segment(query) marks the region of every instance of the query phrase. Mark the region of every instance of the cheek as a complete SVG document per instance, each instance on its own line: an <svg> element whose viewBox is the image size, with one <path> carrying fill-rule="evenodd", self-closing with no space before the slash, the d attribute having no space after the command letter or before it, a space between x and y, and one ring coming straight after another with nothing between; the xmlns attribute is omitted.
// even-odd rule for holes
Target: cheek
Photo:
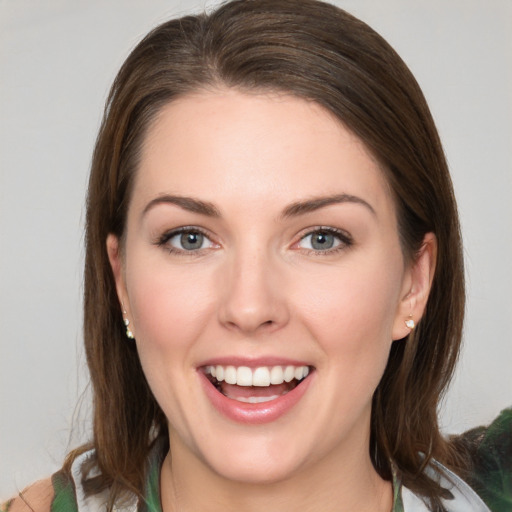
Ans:
<svg viewBox="0 0 512 512"><path fill-rule="evenodd" d="M389 265L381 258L376 261L362 261L357 265L321 270L306 281L300 279L296 292L297 303L302 303L303 324L307 325L330 358L349 362L354 359L363 358L370 360L386 360L392 340L392 331L401 289L402 270L400 266L400 259L389 258ZM316 283L316 287L311 287L311 282Z"/></svg>
<svg viewBox="0 0 512 512"><path fill-rule="evenodd" d="M194 375L191 354L192 349L208 327L213 303L211 280L199 268L193 269L191 265L178 268L165 262L165 258L154 258L146 257L134 259L127 267L127 286L139 358L150 387L156 399L168 417L172 417L182 430L186 431L184 420L186 416L181 398L188 393L188 378Z"/></svg>
<svg viewBox="0 0 512 512"><path fill-rule="evenodd" d="M184 264L185 268L173 267L157 260L152 262L147 260L142 268L134 268L132 272L127 275L127 285L136 337L161 349L177 349L186 347L191 341L198 337L205 327L207 312L211 310L214 297L214 287L208 273L202 272L200 267L193 269Z"/></svg>

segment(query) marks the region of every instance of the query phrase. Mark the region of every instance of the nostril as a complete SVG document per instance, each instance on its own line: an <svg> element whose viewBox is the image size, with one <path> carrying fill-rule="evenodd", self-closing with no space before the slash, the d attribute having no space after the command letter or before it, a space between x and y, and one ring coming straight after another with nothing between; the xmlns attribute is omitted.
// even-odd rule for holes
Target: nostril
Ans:
<svg viewBox="0 0 512 512"><path fill-rule="evenodd" d="M247 317L238 316L238 318L230 320L224 323L233 329L239 329L246 332L266 331L271 330L278 326L279 322L271 319L260 322L258 318L250 317L248 314Z"/></svg>

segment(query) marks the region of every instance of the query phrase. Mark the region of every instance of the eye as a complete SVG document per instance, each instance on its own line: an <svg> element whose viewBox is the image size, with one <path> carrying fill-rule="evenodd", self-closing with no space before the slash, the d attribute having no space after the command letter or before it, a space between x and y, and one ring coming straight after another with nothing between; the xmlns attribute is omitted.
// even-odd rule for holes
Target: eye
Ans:
<svg viewBox="0 0 512 512"><path fill-rule="evenodd" d="M335 251L351 245L352 241L351 237L343 231L332 228L321 228L311 232L302 237L297 245L299 248L315 252L324 252Z"/></svg>
<svg viewBox="0 0 512 512"><path fill-rule="evenodd" d="M196 250L204 248L205 242L207 242L207 238L202 234L203 233L190 231L188 232L183 232L174 236L169 240L169 244L177 248L189 251Z"/></svg>
<svg viewBox="0 0 512 512"><path fill-rule="evenodd" d="M158 245L166 247L170 252L180 253L193 252L211 248L216 246L204 233L196 228L180 228L180 229L169 232L163 235L158 241Z"/></svg>

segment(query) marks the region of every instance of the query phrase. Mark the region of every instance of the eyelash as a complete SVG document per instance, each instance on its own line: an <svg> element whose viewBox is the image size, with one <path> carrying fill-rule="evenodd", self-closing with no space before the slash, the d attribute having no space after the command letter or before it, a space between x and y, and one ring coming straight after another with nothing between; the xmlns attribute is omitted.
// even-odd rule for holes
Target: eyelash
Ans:
<svg viewBox="0 0 512 512"><path fill-rule="evenodd" d="M194 256L206 249L188 250L175 248L168 243L173 238L181 234L187 233L194 234L200 234L213 244L216 244L211 240L211 236L207 232L200 228L193 226L184 226L164 233L155 241L155 245L165 248L170 254L181 256Z"/></svg>
<svg viewBox="0 0 512 512"><path fill-rule="evenodd" d="M322 255L333 254L346 249L352 246L354 242L350 234L345 231L331 227L318 226L320 227L310 228L300 237L299 241L294 244L294 247L307 238L315 234L321 233L334 236L340 243L336 246L325 250L303 249L306 254L315 256ZM173 238L181 234L188 233L192 234L197 233L205 237L210 243L215 244L208 233L202 229L194 226L185 226L164 233L154 242L158 247L163 247L171 254L181 256L194 256L206 249L189 250L179 249L169 245L169 241Z"/></svg>
<svg viewBox="0 0 512 512"><path fill-rule="evenodd" d="M353 245L354 241L350 234L343 230L331 227L318 226L312 229L310 227L307 232L302 235L299 240L300 241L293 245L297 245L308 237L320 233L334 236L340 243L335 247L323 250L305 249L307 254L316 256L321 255L327 255L334 254L347 249Z"/></svg>

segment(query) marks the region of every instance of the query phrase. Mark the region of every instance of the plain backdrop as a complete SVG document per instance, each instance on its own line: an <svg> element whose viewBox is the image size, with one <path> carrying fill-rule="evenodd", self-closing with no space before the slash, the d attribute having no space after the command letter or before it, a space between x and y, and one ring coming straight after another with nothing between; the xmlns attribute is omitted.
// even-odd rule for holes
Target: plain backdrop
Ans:
<svg viewBox="0 0 512 512"><path fill-rule="evenodd" d="M0 0L0 495L6 497L33 480L59 468L65 453L88 435L88 394L76 406L88 382L81 345L81 310L84 198L90 157L108 89L126 54L151 27L171 17L213 5L203 1L123 0ZM428 100L441 135L452 172L462 220L467 270L468 298L465 347L457 374L440 414L445 432L458 432L491 419L512 402L512 340L510 334L512 306L512 1L503 0L341 0L336 3L369 23L395 47L414 72Z"/></svg>

